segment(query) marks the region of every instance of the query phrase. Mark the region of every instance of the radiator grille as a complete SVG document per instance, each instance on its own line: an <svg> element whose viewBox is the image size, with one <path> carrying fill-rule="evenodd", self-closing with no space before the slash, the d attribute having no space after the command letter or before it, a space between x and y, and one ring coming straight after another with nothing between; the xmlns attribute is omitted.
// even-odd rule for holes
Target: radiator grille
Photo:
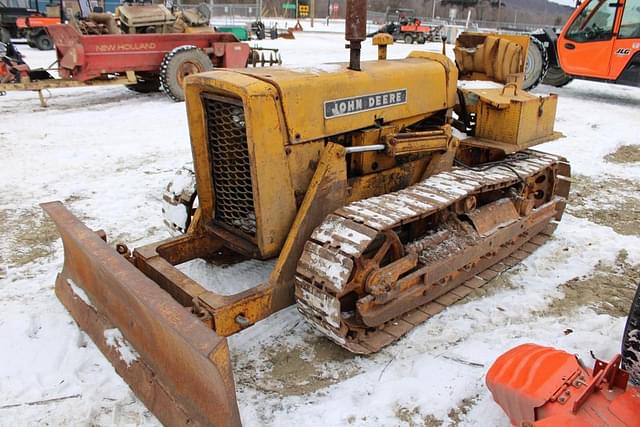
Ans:
<svg viewBox="0 0 640 427"><path fill-rule="evenodd" d="M250 163L246 134L244 111L243 106L240 100L219 97L205 94L202 99L205 107L208 138L208 146L211 162L212 177L215 194L215 219L220 222L255 237L256 229L256 220L253 197Z"/></svg>

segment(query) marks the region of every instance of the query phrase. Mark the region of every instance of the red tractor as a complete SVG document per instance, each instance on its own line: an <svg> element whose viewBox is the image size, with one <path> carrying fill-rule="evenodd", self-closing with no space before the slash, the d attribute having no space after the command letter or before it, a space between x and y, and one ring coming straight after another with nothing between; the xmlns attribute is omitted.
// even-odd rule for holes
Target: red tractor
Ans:
<svg viewBox="0 0 640 427"><path fill-rule="evenodd" d="M416 17L414 9L401 9L403 8L393 9L387 8L385 16L385 23L377 32L367 35L370 37L378 33L386 33L393 36L394 41L401 40L408 44L416 43L423 44L428 41L439 41L440 34L440 28L423 25L420 19Z"/></svg>

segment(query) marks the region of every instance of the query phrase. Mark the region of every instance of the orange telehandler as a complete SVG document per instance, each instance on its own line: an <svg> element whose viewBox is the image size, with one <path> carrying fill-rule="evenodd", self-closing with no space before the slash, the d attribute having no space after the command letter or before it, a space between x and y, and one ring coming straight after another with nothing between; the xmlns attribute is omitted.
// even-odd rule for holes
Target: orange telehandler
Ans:
<svg viewBox="0 0 640 427"><path fill-rule="evenodd" d="M586 0L578 5L558 36L550 30L531 36L533 41L529 49L524 89L532 88L540 82L558 87L566 85L575 78L634 86L640 86L640 0Z"/></svg>

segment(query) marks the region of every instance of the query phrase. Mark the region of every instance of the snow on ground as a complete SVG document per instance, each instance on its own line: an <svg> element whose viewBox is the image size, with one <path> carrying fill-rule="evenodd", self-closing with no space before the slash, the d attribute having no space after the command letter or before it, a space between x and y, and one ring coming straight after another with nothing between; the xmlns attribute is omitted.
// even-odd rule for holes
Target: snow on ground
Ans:
<svg viewBox="0 0 640 427"><path fill-rule="evenodd" d="M418 425L435 426L510 425L484 385L484 374L497 355L520 343L533 342L567 349L591 364L590 350L603 359L618 351L626 310L640 274L640 191L640 89L577 81L561 89L542 86L536 92L552 91L560 95L557 128L567 136L541 148L570 158L576 180L570 206L554 238L524 263L416 329L399 342L370 357L352 356L312 331L291 307L229 339L241 414L245 425ZM42 201L60 200L92 228L103 228L113 241L126 241L131 248L170 236L161 223L161 193L174 170L191 158L184 105L173 103L160 94L140 95L121 87L51 91L48 109L40 108L34 93L11 93L0 99L0 192L0 390L0 425L158 425L157 421L135 397L88 338L77 327L53 294L53 282L64 257L55 229L37 206ZM280 48L286 65L304 67L348 58L341 34L300 33L295 40L261 41L260 46ZM220 270L218 278L259 277L264 272L250 264L232 273ZM33 66L51 63L52 55L20 46ZM391 57L403 57L410 49L440 50L440 45L410 46L399 44L390 47ZM363 51L364 59L375 59L376 50L368 44Z"/></svg>
<svg viewBox="0 0 640 427"><path fill-rule="evenodd" d="M344 34L345 19L332 19L328 21L325 19L315 19L312 28L310 19L302 19L299 21L305 33L335 33ZM233 26L245 26L256 20L252 18L233 16L213 16L210 23L216 27ZM273 27L284 30L296 26L296 21L293 17L292 19L263 17L262 20L267 30ZM372 32L377 30L381 26L370 21L367 21L367 33Z"/></svg>

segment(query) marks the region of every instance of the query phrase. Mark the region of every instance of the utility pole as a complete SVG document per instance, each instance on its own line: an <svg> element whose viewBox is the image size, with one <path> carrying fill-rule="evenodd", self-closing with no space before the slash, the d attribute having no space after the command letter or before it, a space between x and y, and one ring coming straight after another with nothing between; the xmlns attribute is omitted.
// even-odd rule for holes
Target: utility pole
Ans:
<svg viewBox="0 0 640 427"><path fill-rule="evenodd" d="M310 24L313 29L314 26L315 6L315 0L310 0Z"/></svg>
<svg viewBox="0 0 640 427"><path fill-rule="evenodd" d="M436 5L436 0L432 0L432 19L435 19Z"/></svg>

